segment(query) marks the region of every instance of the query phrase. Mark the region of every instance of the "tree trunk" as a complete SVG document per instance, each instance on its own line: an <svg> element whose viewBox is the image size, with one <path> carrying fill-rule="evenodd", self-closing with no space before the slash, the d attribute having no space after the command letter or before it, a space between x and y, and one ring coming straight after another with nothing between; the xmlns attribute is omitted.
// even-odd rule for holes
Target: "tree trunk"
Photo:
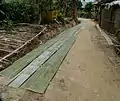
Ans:
<svg viewBox="0 0 120 101"><path fill-rule="evenodd" d="M39 12L38 10L39 14L39 19L38 24L41 24L42 17L41 16L42 12L41 7L41 2L43 1L39 0L38 1L38 6Z"/></svg>
<svg viewBox="0 0 120 101"><path fill-rule="evenodd" d="M77 0L72 0L72 16L73 20L77 23L78 22L77 13Z"/></svg>
<svg viewBox="0 0 120 101"><path fill-rule="evenodd" d="M62 5L63 3L63 13L65 14L66 13L67 5L67 0L63 0Z"/></svg>

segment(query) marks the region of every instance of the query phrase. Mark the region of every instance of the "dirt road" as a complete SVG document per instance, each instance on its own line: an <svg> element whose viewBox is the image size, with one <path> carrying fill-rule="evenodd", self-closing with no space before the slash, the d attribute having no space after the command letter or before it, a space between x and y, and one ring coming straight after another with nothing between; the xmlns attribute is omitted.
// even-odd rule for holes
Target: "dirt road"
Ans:
<svg viewBox="0 0 120 101"><path fill-rule="evenodd" d="M117 63L120 63L120 57L117 56L113 50L113 48L107 45L105 39L100 35L99 31L95 28L95 24L93 21L89 20L82 19L81 28L79 32L78 31L78 36L76 41L69 52L59 69L53 80L51 82L45 94L41 94L37 93L27 90L19 88L18 89L9 87L5 87L2 92L3 92L2 95L3 101L120 101L120 66L117 65ZM3 80L1 81L4 81L4 77Z"/></svg>
<svg viewBox="0 0 120 101"><path fill-rule="evenodd" d="M76 41L65 59L55 77L48 88L45 94L45 98L44 101L120 101L120 86L119 88L120 80L120 72L115 72L119 69L117 67L117 70L109 60L108 57L105 52L101 48L96 37L99 37L99 31L95 28L95 24L90 20L84 20L85 24L80 31L79 31L77 40Z"/></svg>

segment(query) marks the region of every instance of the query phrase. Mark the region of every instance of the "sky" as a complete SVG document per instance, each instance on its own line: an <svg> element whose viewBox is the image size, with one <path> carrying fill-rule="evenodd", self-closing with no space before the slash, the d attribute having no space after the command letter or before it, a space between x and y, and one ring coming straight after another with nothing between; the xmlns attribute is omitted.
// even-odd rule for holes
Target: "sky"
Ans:
<svg viewBox="0 0 120 101"><path fill-rule="evenodd" d="M94 2L96 0L84 0L87 2Z"/></svg>
<svg viewBox="0 0 120 101"><path fill-rule="evenodd" d="M81 1L83 5L84 8L88 1L89 2L94 2L96 0L84 0L86 1L81 0Z"/></svg>

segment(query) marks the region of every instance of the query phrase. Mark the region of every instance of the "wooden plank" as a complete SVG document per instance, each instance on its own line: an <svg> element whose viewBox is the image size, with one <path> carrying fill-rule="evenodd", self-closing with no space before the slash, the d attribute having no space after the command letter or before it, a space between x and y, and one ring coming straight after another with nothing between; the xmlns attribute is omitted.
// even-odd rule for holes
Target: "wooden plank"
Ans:
<svg viewBox="0 0 120 101"><path fill-rule="evenodd" d="M63 46L64 43L70 38L72 34L68 34L70 35L67 37L60 38L62 39L57 42L51 47L44 52L42 53L44 54L42 54L32 62L24 69L18 74L8 82L9 86L16 87L20 87L33 73L45 62L57 51L58 51L61 46Z"/></svg>
<svg viewBox="0 0 120 101"><path fill-rule="evenodd" d="M14 62L13 64L4 70L0 72L0 74L9 78L12 78L13 77L18 73L26 66L39 55L48 48L52 45L58 40L62 37L63 37L65 32L63 32L63 33L54 38L50 40L46 43L42 45L41 45L37 48L35 49L31 52L27 54L23 57Z"/></svg>
<svg viewBox="0 0 120 101"><path fill-rule="evenodd" d="M41 66L50 56L54 54L54 52L55 52L62 46L58 44L59 47L55 49L53 48L54 49L50 52L51 51L46 51L36 59L29 65L19 73L16 77L11 80L10 81L9 87L10 86L15 87L19 87L22 83L26 81L26 79L27 79L39 68L39 64Z"/></svg>
<svg viewBox="0 0 120 101"><path fill-rule="evenodd" d="M59 49L59 51L55 53L56 54L52 56L42 67L38 69L36 73L31 76L31 78L30 78L20 87L22 88L34 91L34 92L43 93L45 92L50 82L56 73L58 69L65 57L69 51L71 47L76 39L76 36L75 35L71 37L70 40L65 43L63 47Z"/></svg>
<svg viewBox="0 0 120 101"><path fill-rule="evenodd" d="M74 26L73 28L69 28L61 33L61 34L50 40L46 43L42 45L41 45L37 48L35 49L31 52L27 54L23 57L14 62L13 64L4 70L0 72L0 75L6 76L8 78L12 78L23 69L25 68L23 67L25 67L39 55L45 50L55 43L56 41L60 39L60 37L64 37L65 35L70 33L74 31L72 30L75 30Z"/></svg>

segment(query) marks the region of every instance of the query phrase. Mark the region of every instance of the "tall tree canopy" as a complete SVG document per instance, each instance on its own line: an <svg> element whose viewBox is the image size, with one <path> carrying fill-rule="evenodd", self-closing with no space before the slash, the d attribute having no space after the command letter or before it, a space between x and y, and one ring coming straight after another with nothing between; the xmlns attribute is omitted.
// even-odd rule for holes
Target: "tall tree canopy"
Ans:
<svg viewBox="0 0 120 101"><path fill-rule="evenodd" d="M2 0L7 4L5 4L3 9L5 9L5 13L9 16L9 18L15 19L18 18L19 20L19 17L22 17L22 20L21 21L25 19L25 18L36 19L36 17L41 20L41 15L43 15L42 12L44 12L48 10L53 10L55 9L61 12L63 13L61 14L67 15L69 13L72 18L76 21L77 21L77 10L81 9L82 5L81 0ZM30 14L31 13L33 14Z"/></svg>
<svg viewBox="0 0 120 101"><path fill-rule="evenodd" d="M86 4L85 7L85 11L90 12L91 12L91 11L93 7L93 6L92 2L90 2Z"/></svg>
<svg viewBox="0 0 120 101"><path fill-rule="evenodd" d="M82 7L82 3L81 0L77 0L77 8L79 11Z"/></svg>

